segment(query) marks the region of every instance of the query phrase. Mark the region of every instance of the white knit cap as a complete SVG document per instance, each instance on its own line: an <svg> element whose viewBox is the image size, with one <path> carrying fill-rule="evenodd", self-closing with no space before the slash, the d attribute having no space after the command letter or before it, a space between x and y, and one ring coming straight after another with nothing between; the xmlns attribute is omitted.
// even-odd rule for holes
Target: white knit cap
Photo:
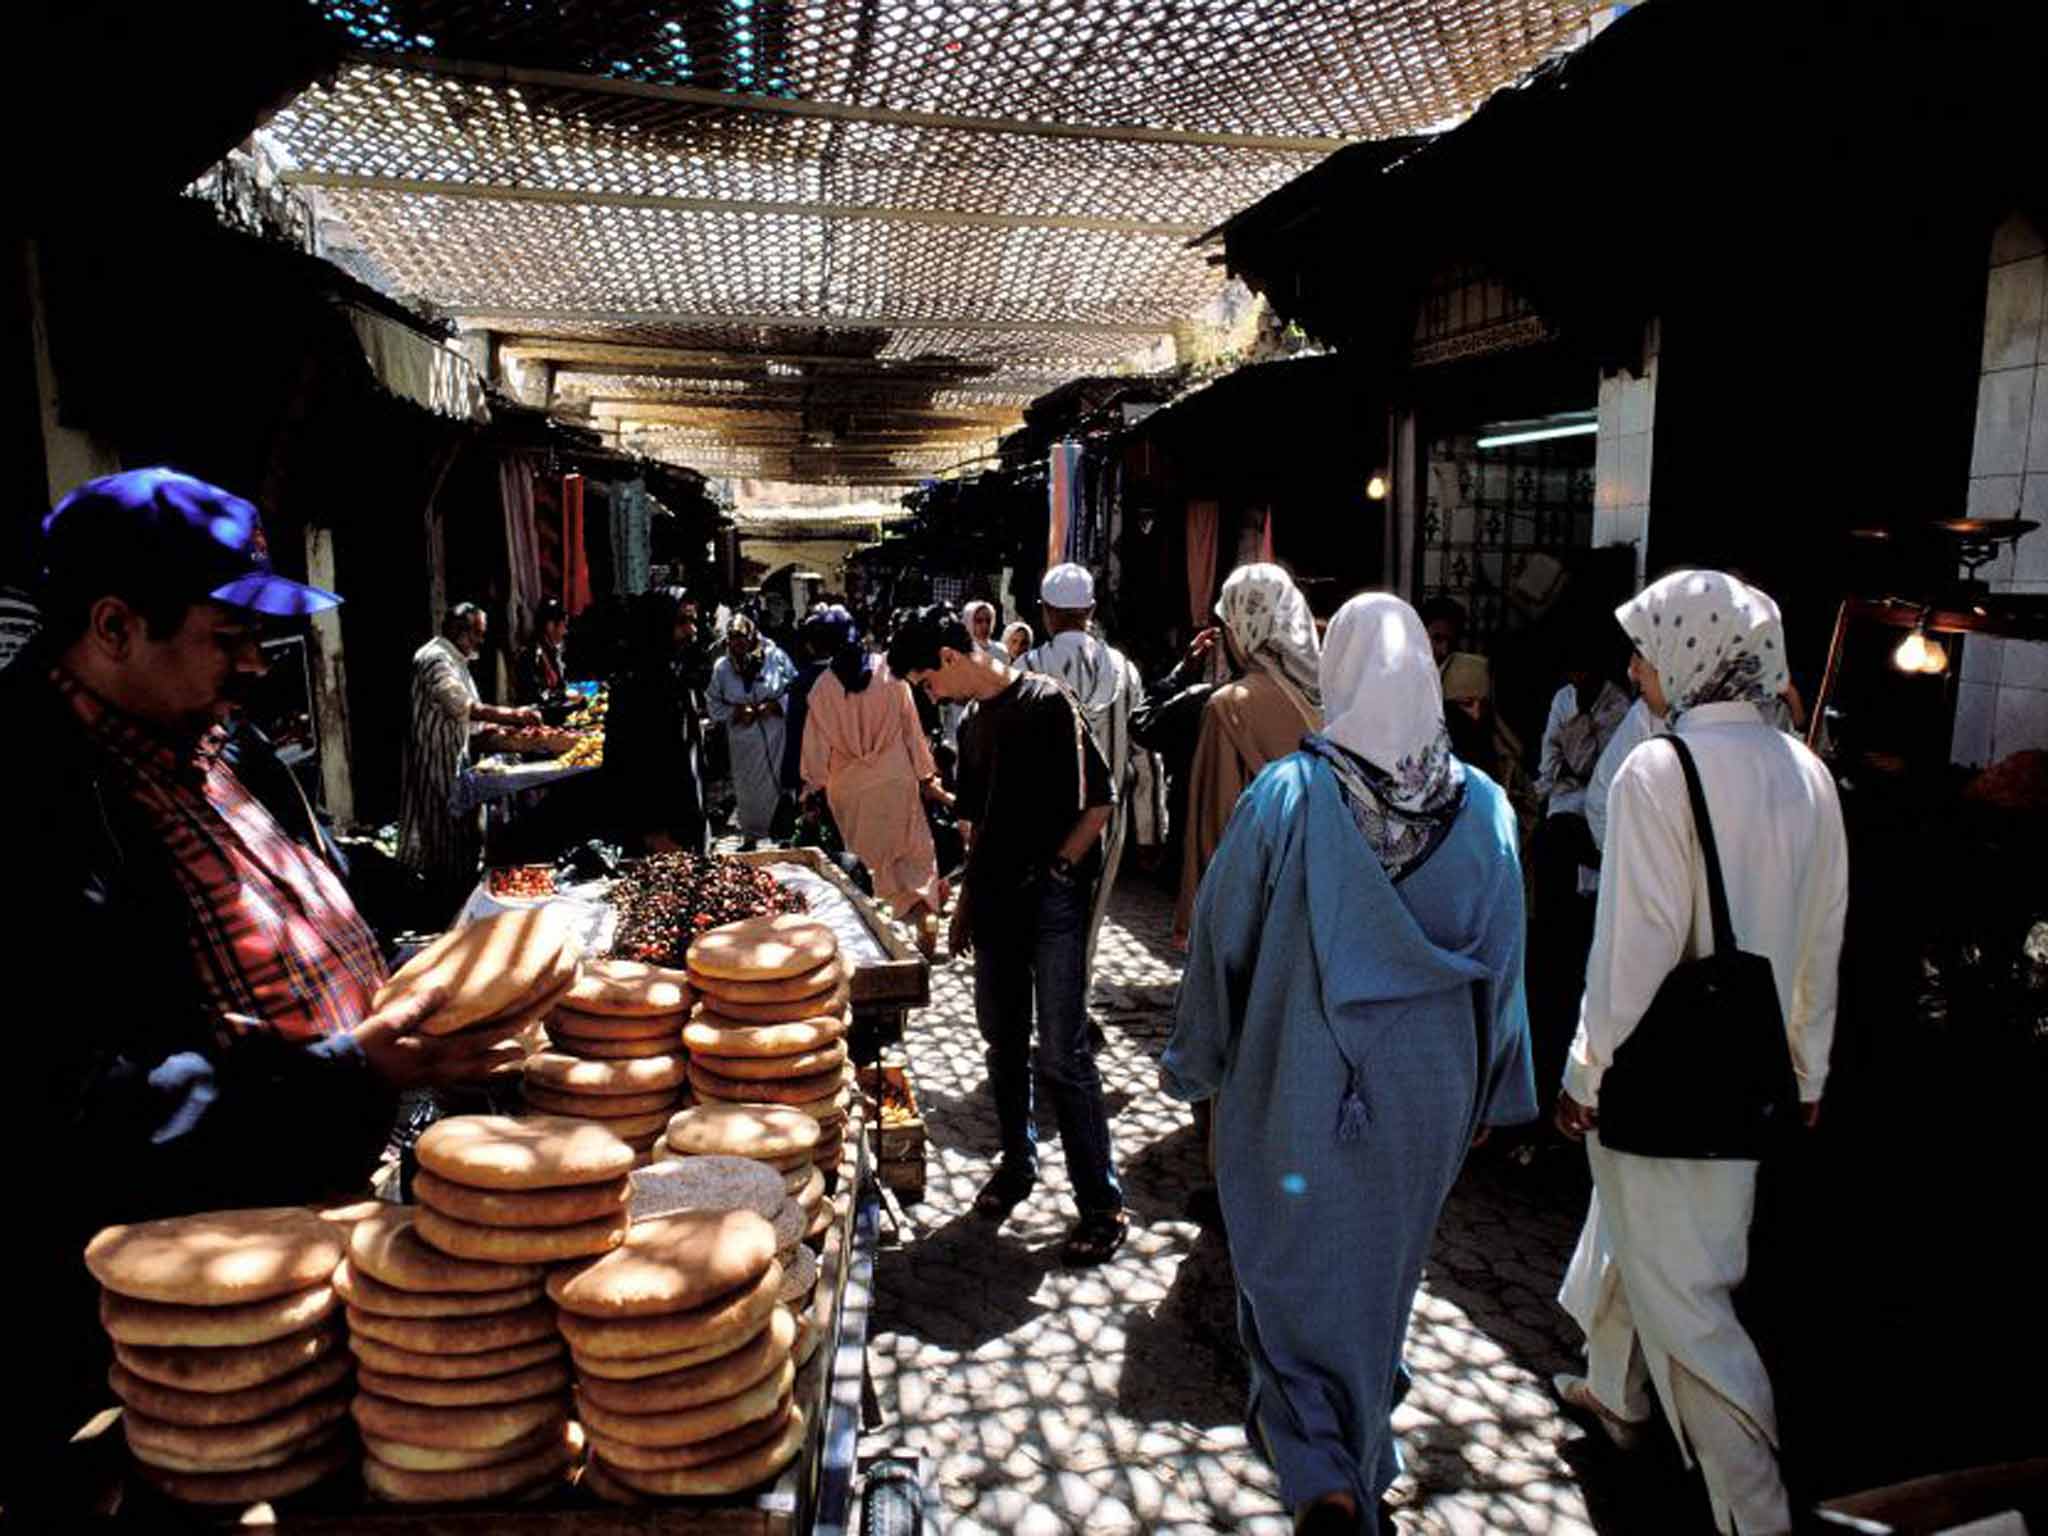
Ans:
<svg viewBox="0 0 2048 1536"><path fill-rule="evenodd" d="M1041 583L1040 600L1045 606L1061 609L1081 609L1093 607L1095 601L1094 578L1086 567L1072 563L1063 563L1048 570Z"/></svg>

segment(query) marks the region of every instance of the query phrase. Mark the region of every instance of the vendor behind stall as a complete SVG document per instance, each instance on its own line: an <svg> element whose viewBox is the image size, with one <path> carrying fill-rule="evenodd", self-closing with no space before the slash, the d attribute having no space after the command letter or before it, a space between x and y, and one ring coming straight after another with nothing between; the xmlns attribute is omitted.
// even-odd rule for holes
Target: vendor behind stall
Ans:
<svg viewBox="0 0 2048 1536"><path fill-rule="evenodd" d="M481 809L456 810L453 798L463 759L470 749L472 731L479 725L539 725L543 719L538 709L501 707L483 703L469 667L484 651L488 619L478 604L458 602L445 615L440 636L422 646L412 659L410 720L401 790L399 858L424 878L436 916L455 913L476 881L483 845Z"/></svg>
<svg viewBox="0 0 2048 1536"><path fill-rule="evenodd" d="M234 701L263 673L265 623L331 608L340 598L274 574L255 507L223 490L166 469L143 469L88 482L43 522L42 634L0 675L0 698L17 746L0 760L0 817L18 888L7 925L12 1143L11 1243L0 1305L34 1341L19 1359L34 1375L0 1451L0 1503L11 1516L55 1494L49 1455L105 1400L94 1287L79 1257L89 1236L104 1224L212 1209L312 1201L361 1191L386 1142L398 1088L475 1078L494 1063L495 1037L427 1038L414 1030L433 998L376 1013L372 999L386 976L377 943L345 891L339 862L295 783L258 732L235 719Z"/></svg>

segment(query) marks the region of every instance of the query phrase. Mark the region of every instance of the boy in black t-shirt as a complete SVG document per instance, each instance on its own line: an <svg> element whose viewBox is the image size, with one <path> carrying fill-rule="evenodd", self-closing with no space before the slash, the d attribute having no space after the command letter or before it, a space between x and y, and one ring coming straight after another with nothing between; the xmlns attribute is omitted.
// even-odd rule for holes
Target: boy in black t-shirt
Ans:
<svg viewBox="0 0 2048 1536"><path fill-rule="evenodd" d="M936 606L917 611L898 627L887 653L890 671L936 699L977 704L961 727L957 812L970 850L950 933L950 951L974 953L976 1008L1004 1143L1001 1167L976 1198L976 1212L1001 1220L1028 1196L1037 1178L1031 1044L1035 1000L1040 1063L1049 1085L1080 1217L1062 1248L1067 1264L1097 1264L1115 1254L1127 1227L1086 1014L1088 926L1094 885L1101 869L1101 835L1116 799L1108 768L1072 695L1054 679L1020 673L976 646L952 608Z"/></svg>

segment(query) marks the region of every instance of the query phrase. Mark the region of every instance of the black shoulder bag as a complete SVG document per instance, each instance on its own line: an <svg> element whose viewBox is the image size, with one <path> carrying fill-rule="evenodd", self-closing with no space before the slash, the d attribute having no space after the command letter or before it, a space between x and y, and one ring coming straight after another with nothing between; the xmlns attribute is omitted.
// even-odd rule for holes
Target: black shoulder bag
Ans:
<svg viewBox="0 0 2048 1536"><path fill-rule="evenodd" d="M1798 1121L1797 1086L1770 960L1738 949L1706 798L1690 751L1676 735L1666 735L1684 772L1707 876L1713 931L1713 953L1681 963L1668 974L1638 1026L1617 1050L1601 1086L1597 1129L1604 1148L1654 1157L1690 1159L1762 1159L1777 1151Z"/></svg>

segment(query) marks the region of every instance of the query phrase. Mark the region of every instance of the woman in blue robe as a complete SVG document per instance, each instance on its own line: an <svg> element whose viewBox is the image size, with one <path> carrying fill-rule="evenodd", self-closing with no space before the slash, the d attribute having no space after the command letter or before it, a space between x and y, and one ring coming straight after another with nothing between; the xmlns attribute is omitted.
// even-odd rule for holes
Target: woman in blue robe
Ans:
<svg viewBox="0 0 2048 1536"><path fill-rule="evenodd" d="M1434 656L1416 611L1395 596L1366 593L1347 602L1330 625L1319 670L1327 727L1263 771L1243 794L1199 890L1174 1032L1162 1064L1167 1091L1187 1101L1214 1100L1217 1174L1253 1380L1248 1425L1273 1463L1300 1532L1376 1530L1379 1499L1401 1468L1389 1416L1405 1385L1400 1349L1438 1217L1468 1149L1489 1127L1530 1121L1536 1113L1523 985L1524 916L1515 813L1498 785L1450 753Z"/></svg>

